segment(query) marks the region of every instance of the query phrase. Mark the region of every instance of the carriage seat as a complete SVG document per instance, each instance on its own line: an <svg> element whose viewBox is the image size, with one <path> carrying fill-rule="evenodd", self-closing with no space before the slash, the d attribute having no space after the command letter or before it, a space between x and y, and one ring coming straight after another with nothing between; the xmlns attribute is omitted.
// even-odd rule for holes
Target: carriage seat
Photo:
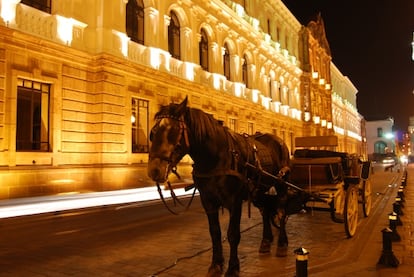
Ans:
<svg viewBox="0 0 414 277"><path fill-rule="evenodd" d="M350 175L350 171L352 166L352 160L348 153L328 150L303 149L297 149L294 153L294 158L320 158L335 157L339 157L341 160L342 168L344 172L344 175Z"/></svg>
<svg viewBox="0 0 414 277"><path fill-rule="evenodd" d="M314 185L318 185L337 184L343 180L343 174L342 161L341 157L330 157L308 158L296 158L294 157L291 161L291 169L290 178L293 183L301 187L306 186L310 184Z"/></svg>

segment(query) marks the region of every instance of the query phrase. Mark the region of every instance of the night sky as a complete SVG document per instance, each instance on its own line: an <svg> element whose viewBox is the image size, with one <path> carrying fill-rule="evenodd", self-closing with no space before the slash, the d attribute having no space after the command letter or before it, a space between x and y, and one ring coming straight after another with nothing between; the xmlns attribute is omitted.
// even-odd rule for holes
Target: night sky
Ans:
<svg viewBox="0 0 414 277"><path fill-rule="evenodd" d="M327 39L329 43L333 62L343 75L347 76L358 90L357 99L358 112L368 120L384 119L390 116L395 119L394 130L407 131L409 117L414 115L414 63L411 59L414 27L414 0L350 0L344 1L322 0L282 0L302 25L306 25L319 11L324 21Z"/></svg>

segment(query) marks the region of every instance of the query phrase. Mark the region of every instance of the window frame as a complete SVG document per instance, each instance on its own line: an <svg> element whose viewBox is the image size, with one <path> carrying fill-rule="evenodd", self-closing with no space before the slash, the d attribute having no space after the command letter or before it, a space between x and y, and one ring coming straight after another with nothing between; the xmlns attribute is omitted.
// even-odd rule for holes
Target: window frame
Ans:
<svg viewBox="0 0 414 277"><path fill-rule="evenodd" d="M246 88L251 88L249 78L249 68L248 70L249 65L248 62L247 57L248 56L244 55L244 59L242 67L242 78L244 85L245 83Z"/></svg>
<svg viewBox="0 0 414 277"><path fill-rule="evenodd" d="M144 99L136 97L132 97L131 102L131 153L149 153L149 134L150 130L149 125L149 100ZM145 138L145 142L141 142L139 131L141 130ZM143 120L145 124L145 127L139 128L140 124ZM145 115L140 114L141 108L145 109ZM141 118L144 116L144 119Z"/></svg>
<svg viewBox="0 0 414 277"><path fill-rule="evenodd" d="M180 43L181 43L180 23L178 17L174 11L171 11L170 16L170 23L168 27L168 50L172 57L176 59L181 60L181 47Z"/></svg>
<svg viewBox="0 0 414 277"><path fill-rule="evenodd" d="M199 55L200 65L203 70L208 71L209 71L209 54L208 43L209 43L207 34L205 30L203 29L202 28L200 34L201 38L199 44Z"/></svg>
<svg viewBox="0 0 414 277"><path fill-rule="evenodd" d="M145 21L144 5L142 0L129 0L126 6L126 32L131 41L144 45Z"/></svg>
<svg viewBox="0 0 414 277"><path fill-rule="evenodd" d="M226 78L227 80L231 81L231 65L230 52L227 43L224 46L223 63L223 74Z"/></svg>
<svg viewBox="0 0 414 277"><path fill-rule="evenodd" d="M51 152L51 132L50 128L51 124L50 108L51 84L22 78L18 78L17 83L16 108L16 152ZM20 138L27 137L29 135L30 139L25 140ZM44 110L44 105L47 105L45 112ZM40 111L36 110L40 105ZM45 117L47 122L43 124ZM28 145L32 145L29 148Z"/></svg>
<svg viewBox="0 0 414 277"><path fill-rule="evenodd" d="M51 14L51 6L52 0L21 0L20 3L21 3L34 8L45 12Z"/></svg>

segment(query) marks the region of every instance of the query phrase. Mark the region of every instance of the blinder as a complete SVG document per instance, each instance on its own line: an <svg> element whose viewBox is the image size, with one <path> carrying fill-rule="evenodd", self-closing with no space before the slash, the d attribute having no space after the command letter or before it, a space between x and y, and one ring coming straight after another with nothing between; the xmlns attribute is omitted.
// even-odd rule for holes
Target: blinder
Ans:
<svg viewBox="0 0 414 277"><path fill-rule="evenodd" d="M152 142L156 133L159 131L161 121L164 117L172 120L178 122L179 126L179 132L177 137L174 143L174 149L171 153L169 157L164 156L155 154L150 152L150 158L157 158L161 160L165 161L169 164L168 167L172 172L176 172L176 166L178 163L187 152L190 146L188 135L187 125L184 120L183 116L178 117L170 115L159 115L154 119L156 119L156 123L152 129L150 133L150 141Z"/></svg>

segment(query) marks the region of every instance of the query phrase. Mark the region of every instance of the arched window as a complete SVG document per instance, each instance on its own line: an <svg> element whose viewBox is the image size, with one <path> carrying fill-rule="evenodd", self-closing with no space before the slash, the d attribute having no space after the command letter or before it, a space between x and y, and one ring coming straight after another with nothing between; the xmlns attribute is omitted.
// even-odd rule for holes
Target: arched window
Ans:
<svg viewBox="0 0 414 277"><path fill-rule="evenodd" d="M51 0L21 0L21 3L32 7L39 10L43 11L47 13L51 13Z"/></svg>
<svg viewBox="0 0 414 277"><path fill-rule="evenodd" d="M227 80L231 80L230 56L230 54L227 43L224 46L223 66L224 76L225 76Z"/></svg>
<svg viewBox="0 0 414 277"><path fill-rule="evenodd" d="M268 96L270 97L273 102L274 99L275 101L273 92L274 88L274 83L271 77L269 75L268 82L268 91L269 89Z"/></svg>
<svg viewBox="0 0 414 277"><path fill-rule="evenodd" d="M208 38L205 30L203 28L201 31L201 39L199 45L199 53L200 65L204 71L209 71L209 65L208 67L209 62L208 47Z"/></svg>
<svg viewBox="0 0 414 277"><path fill-rule="evenodd" d="M129 0L126 6L126 30L128 37L130 37L132 41L142 44L144 44L144 6L142 0Z"/></svg>
<svg viewBox="0 0 414 277"><path fill-rule="evenodd" d="M168 27L168 49L173 58L180 59L180 24L178 18L174 12L172 10L171 15L171 19L170 23Z"/></svg>
<svg viewBox="0 0 414 277"><path fill-rule="evenodd" d="M247 57L248 56L244 55L244 61L242 67L242 78L243 82L246 86L246 88L250 88L249 76L248 71L248 66Z"/></svg>
<svg viewBox="0 0 414 277"><path fill-rule="evenodd" d="M374 148L374 153L386 154L384 153L386 152L385 149L387 148L387 144L385 142L381 141L377 141L376 143L375 141Z"/></svg>

